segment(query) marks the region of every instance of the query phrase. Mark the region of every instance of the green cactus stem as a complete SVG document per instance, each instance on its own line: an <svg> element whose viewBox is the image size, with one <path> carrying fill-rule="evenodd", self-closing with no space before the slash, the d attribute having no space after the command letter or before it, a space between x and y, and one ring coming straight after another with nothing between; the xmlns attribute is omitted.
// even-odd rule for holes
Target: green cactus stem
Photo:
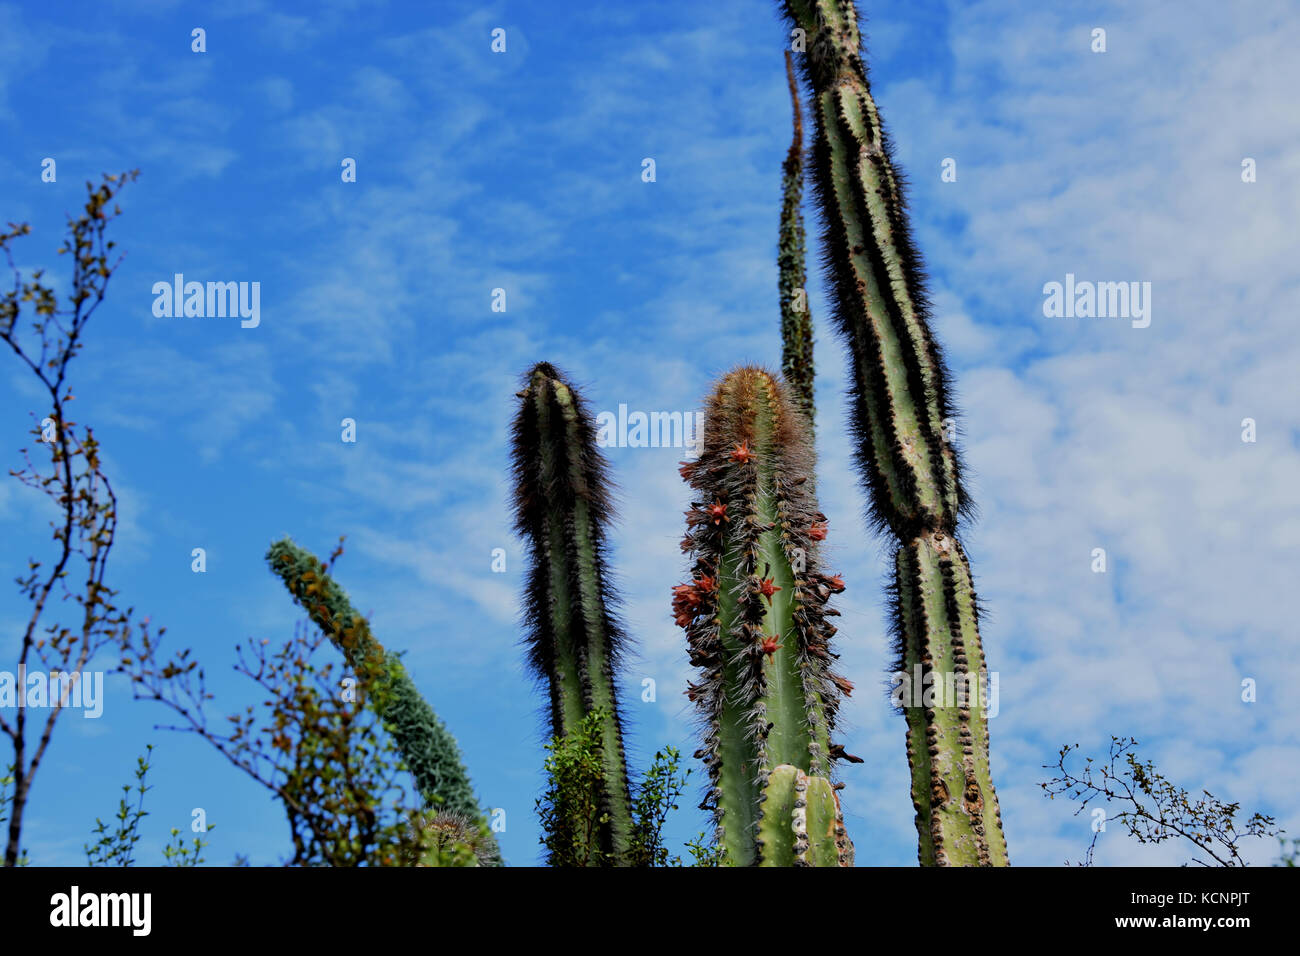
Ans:
<svg viewBox="0 0 1300 956"><path fill-rule="evenodd" d="M928 327L929 309L920 257L911 240L900 177L891 163L892 150L869 91L854 6L849 0L790 0L784 5L790 21L807 32L807 53L799 58L802 72L810 85L816 126L813 161L815 191L826 225L824 238L836 324L852 355L853 423L858 441L858 460L872 492L872 517L902 541L931 528L954 532L958 519L970 506L962 485L957 452L948 440L948 423L954 419L941 352Z"/></svg>
<svg viewBox="0 0 1300 956"><path fill-rule="evenodd" d="M597 446L595 424L581 397L554 367L543 362L528 371L513 429L516 529L527 541L530 569L525 600L528 658L532 672L548 689L553 737L566 738L579 730L586 715L599 711L604 715L600 751L604 767L604 786L599 802L603 820L598 840L601 862L627 865L634 826L618 700L614 681L624 637L612 610L616 600L606 568L606 526L612 517L607 463Z"/></svg>
<svg viewBox="0 0 1300 956"><path fill-rule="evenodd" d="M383 720L416 782L427 808L454 813L476 821L484 819L455 740L412 682L398 656L388 653L372 634L368 621L353 608L347 595L315 556L286 538L272 545L266 556L271 569L279 575L293 597L336 646L363 685L369 688L367 702ZM484 827L483 856L492 865L501 865L501 858L493 835Z"/></svg>
<svg viewBox="0 0 1300 956"><path fill-rule="evenodd" d="M978 629L979 602L972 585L969 564L958 539L936 530L896 549L893 593L895 645L899 655L896 672L903 677L904 708L907 725L907 746L922 865L988 866L1008 864L1008 853L990 769L987 718L988 675ZM913 699L919 687L921 700Z"/></svg>
<svg viewBox="0 0 1300 956"><path fill-rule="evenodd" d="M783 202L781 212L778 251L778 272L782 343L782 373L796 403L807 415L811 437L815 419L813 337L811 313L806 293L806 238L802 210L803 182L803 135L801 107L790 52L784 54L793 111L793 131L792 142L782 168Z"/></svg>
<svg viewBox="0 0 1300 956"><path fill-rule="evenodd" d="M962 484L946 365L929 327L930 312L921 260L911 238L901 175L893 167L891 146L870 91L853 0L786 0L781 4L790 25L804 31L807 53L799 58L801 73L811 92L817 133L813 149L814 190L825 224L824 240L836 326L851 355L851 417L858 465L869 494L868 514L874 527L891 532L897 550L893 626L899 658L909 681L915 665L940 685L987 672L978 632L979 611L968 564L957 540L958 522L975 510ZM988 759L988 738L983 705L962 708L945 699L932 708L907 698L904 703L922 865L1006 865L1008 861Z"/></svg>
<svg viewBox="0 0 1300 956"><path fill-rule="evenodd" d="M853 865L854 849L847 836L838 795L830 781L823 777L811 777L792 765L779 765L769 775L764 794L758 840L761 851L761 866L793 866L848 867Z"/></svg>
<svg viewBox="0 0 1300 956"><path fill-rule="evenodd" d="M785 764L814 779L830 780L833 760L844 752L830 741L841 696L851 693L852 683L832 672L829 642L836 629L828 620L839 613L826 605L832 593L843 591L842 580L819 570L819 543L826 535L826 517L818 511L810 486L812 458L803 414L796 409L782 384L761 368L743 368L726 375L707 401L703 453L681 469L697 496L687 514L688 531L681 547L693 556L692 581L674 588L673 608L677 623L685 629L691 662L703 676L687 690L702 718L705 745L695 754L705 762L713 784L703 806L714 811L717 839L726 865L793 865L794 858L760 833L775 817L788 822L786 810L768 810L770 777ZM807 860L825 859L819 848ZM779 844L793 847L794 834Z"/></svg>

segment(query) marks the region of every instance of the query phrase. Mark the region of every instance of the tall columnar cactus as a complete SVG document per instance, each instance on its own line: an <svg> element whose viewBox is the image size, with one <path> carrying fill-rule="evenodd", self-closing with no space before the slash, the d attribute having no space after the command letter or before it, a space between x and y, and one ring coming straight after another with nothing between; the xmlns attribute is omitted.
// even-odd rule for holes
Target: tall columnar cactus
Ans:
<svg viewBox="0 0 1300 956"><path fill-rule="evenodd" d="M832 672L830 595L844 590L840 579L820 571L818 543L826 537L826 517L818 511L810 486L812 458L803 417L774 376L760 369L742 368L727 375L708 399L703 449L699 458L682 466L682 473L698 496L687 513L687 534L681 547L693 556L692 581L674 589L674 612L687 637L691 662L703 675L688 691L704 722L704 746L696 754L707 766L713 785L704 805L714 811L717 841L728 865L851 865L852 845L844 831L837 795L829 781L833 760L844 751L831 741L838 705L853 685Z"/></svg>
<svg viewBox="0 0 1300 956"><path fill-rule="evenodd" d="M516 528L527 541L530 563L525 612L530 669L549 689L552 732L563 739L579 730L585 717L598 710L604 715L601 755L605 773L599 803L603 819L597 841L604 862L623 865L628 861L634 827L618 700L614 680L624 636L611 607L615 601L606 570L605 526L611 517L610 490L606 461L596 445L595 423L581 398L554 367L542 362L529 371L513 428Z"/></svg>
<svg viewBox="0 0 1300 956"><path fill-rule="evenodd" d="M973 509L962 484L959 456L951 441L954 416L943 358L929 327L929 309L920 257L911 240L900 174L893 168L891 148L869 88L853 0L787 0L782 5L790 26L803 30L807 53L800 58L801 71L812 92L817 135L813 151L815 189L824 220L828 269L838 331L848 345L852 367L852 421L857 443L857 460L870 496L871 522L896 538L893 628L907 692L931 679L938 690L961 685L973 674L983 687L987 672L978 629L978 608L968 563L957 537L958 520ZM988 760L988 735L982 699L916 701L910 692L903 701L922 865L1007 865L1008 857Z"/></svg>
<svg viewBox="0 0 1300 956"><path fill-rule="evenodd" d="M803 143L801 106L790 53L786 50L785 63L793 110L793 133L791 145L782 168L783 197L778 246L778 272L782 341L782 373L796 403L808 416L810 435L815 421L813 340L812 321L806 290L806 246L802 207L803 185Z"/></svg>
<svg viewBox="0 0 1300 956"><path fill-rule="evenodd" d="M376 710L398 747L417 784L427 809L455 814L466 820L481 821L484 816L477 802L456 741L415 686L398 657L387 652L371 633L368 621L353 608L344 590L334 581L318 558L286 538L272 545L266 557L273 571L280 576L291 594L340 651L357 676L369 689L368 703ZM492 865L501 865L501 857L493 836L485 830L478 853Z"/></svg>

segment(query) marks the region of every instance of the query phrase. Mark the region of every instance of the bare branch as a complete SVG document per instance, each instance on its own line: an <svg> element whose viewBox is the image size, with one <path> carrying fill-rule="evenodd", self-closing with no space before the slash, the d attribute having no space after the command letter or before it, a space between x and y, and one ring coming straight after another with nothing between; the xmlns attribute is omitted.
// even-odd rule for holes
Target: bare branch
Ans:
<svg viewBox="0 0 1300 956"><path fill-rule="evenodd" d="M1253 813L1239 829L1236 821L1240 803L1225 803L1202 789L1202 798L1194 798L1159 773L1152 761L1141 762L1137 757L1138 740L1112 736L1107 761L1101 764L1089 756L1077 774L1065 765L1078 744L1061 747L1056 765L1044 765L1044 769L1057 769L1060 775L1040 785L1050 799L1062 794L1080 804L1073 814L1078 816L1094 801L1120 805L1120 811L1107 813L1106 820L1120 822L1137 842L1158 844L1174 838L1186 839L1195 848L1191 862L1197 865L1230 867L1247 865L1240 852L1240 840L1250 837L1277 836L1274 817ZM1100 830L1096 829L1081 865L1092 866Z"/></svg>

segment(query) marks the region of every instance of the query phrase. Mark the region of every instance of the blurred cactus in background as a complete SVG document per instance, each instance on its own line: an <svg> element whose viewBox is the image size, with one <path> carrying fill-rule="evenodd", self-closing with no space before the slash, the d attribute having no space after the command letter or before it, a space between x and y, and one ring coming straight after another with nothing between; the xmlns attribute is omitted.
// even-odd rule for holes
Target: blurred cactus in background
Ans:
<svg viewBox="0 0 1300 956"><path fill-rule="evenodd" d="M455 740L414 685L398 657L387 652L371 633L368 621L354 610L347 596L316 557L286 538L272 545L265 558L299 604L342 653L360 681L370 689L367 704L383 719L417 784L427 809L458 814L476 822L483 819ZM482 833L483 857L492 865L501 865L500 855L490 831Z"/></svg>

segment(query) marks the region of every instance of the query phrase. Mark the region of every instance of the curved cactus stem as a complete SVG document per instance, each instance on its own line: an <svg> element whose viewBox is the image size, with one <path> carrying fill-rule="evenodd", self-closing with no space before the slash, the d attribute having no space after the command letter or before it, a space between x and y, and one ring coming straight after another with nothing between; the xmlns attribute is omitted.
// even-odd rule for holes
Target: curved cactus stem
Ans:
<svg viewBox="0 0 1300 956"><path fill-rule="evenodd" d="M851 355L851 408L859 468L869 493L869 513L874 527L891 532L898 550L893 627L908 683L915 667L933 670L942 681L965 673L986 674L978 630L978 611L968 565L956 537L960 520L975 510L962 484L960 457L953 442L955 414L942 353L931 332L924 271L910 234L902 178L893 165L891 147L869 87L853 0L783 0L788 23L805 31L807 52L800 60L801 72L811 91L816 130L813 157L815 191L825 224L824 239L837 328ZM1006 865L1008 861L988 760L988 735L982 707L928 706L910 700L904 704L922 865Z"/></svg>
<svg viewBox="0 0 1300 956"><path fill-rule="evenodd" d="M942 352L928 328L929 309L920 257L912 244L900 178L891 164L891 148L869 89L854 6L851 0L789 0L784 4L788 19L808 33L808 51L800 60L803 73L811 85L817 133L813 151L815 189L826 223L825 236L836 322L851 351L855 428L861 441L858 459L872 489L873 519L892 530L900 540L931 527L954 531L959 516L970 507L960 476L959 458L947 437L947 424L955 414L948 393Z"/></svg>
<svg viewBox="0 0 1300 956"><path fill-rule="evenodd" d="M377 712L402 754L428 808L453 813L479 822L483 817L455 740L413 683L398 657L385 651L370 630L369 622L353 608L347 595L314 555L286 538L272 545L265 558L293 596L342 654L357 676L370 688L367 703ZM490 865L502 865L494 836L484 827L482 854Z"/></svg>
<svg viewBox="0 0 1300 956"><path fill-rule="evenodd" d="M633 823L619 707L614 678L624 635L611 610L616 599L605 568L605 526L612 516L607 465L596 444L593 420L579 396L554 367L542 362L529 371L513 429L516 527L529 544L530 570L526 601L530 668L548 686L553 736L566 737L575 732L587 715L599 709L606 715L601 733L604 777L600 806L604 818L597 841L606 860L622 866L628 859Z"/></svg>

